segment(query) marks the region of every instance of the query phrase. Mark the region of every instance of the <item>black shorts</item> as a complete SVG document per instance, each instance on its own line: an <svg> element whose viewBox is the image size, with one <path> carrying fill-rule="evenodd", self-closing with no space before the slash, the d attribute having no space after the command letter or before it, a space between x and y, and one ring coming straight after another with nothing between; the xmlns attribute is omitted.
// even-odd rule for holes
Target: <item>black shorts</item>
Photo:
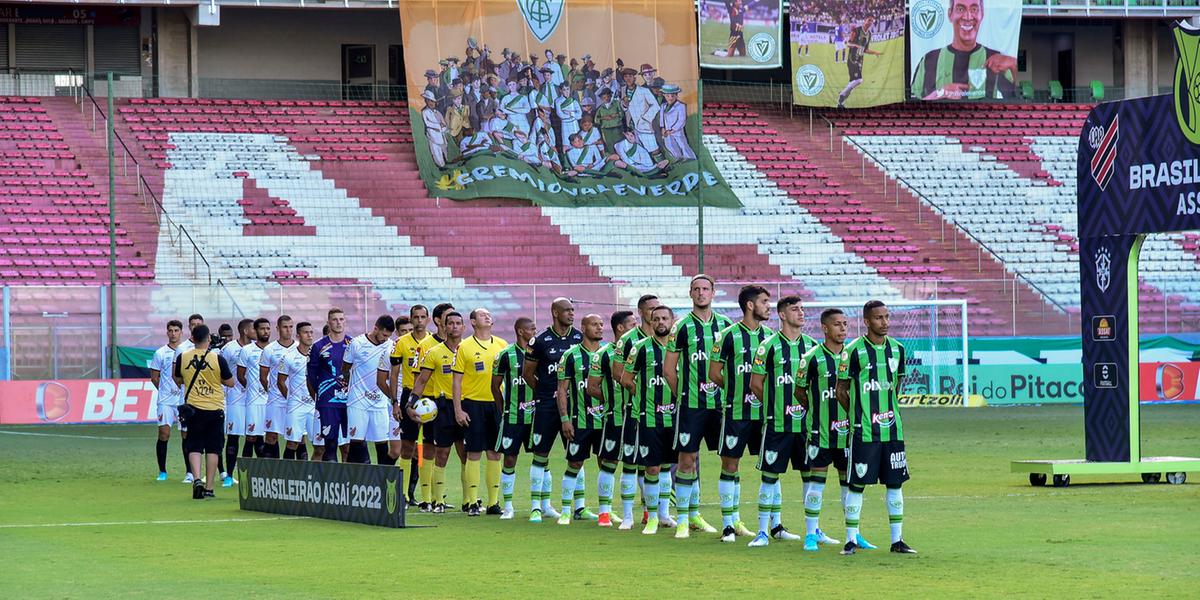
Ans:
<svg viewBox="0 0 1200 600"><path fill-rule="evenodd" d="M718 451L718 456L740 459L748 449L750 455L758 455L762 438L762 421L746 420L735 420L727 415L722 426L721 445Z"/></svg>
<svg viewBox="0 0 1200 600"><path fill-rule="evenodd" d="M433 443L436 448L447 448L452 446L455 442L463 439L463 429L458 425L455 415L453 401L447 398L438 398L436 404L438 409L437 416L431 424L433 431Z"/></svg>
<svg viewBox="0 0 1200 600"><path fill-rule="evenodd" d="M530 429L530 434L528 439L527 450L538 455L547 455L552 450L554 443L561 435L561 424L560 415L555 411L539 410L534 413L533 423Z"/></svg>
<svg viewBox="0 0 1200 600"><path fill-rule="evenodd" d="M853 486L862 486L879 483L889 487L897 487L909 479L904 442L900 441L878 442L864 442L855 440L851 442L849 484Z"/></svg>
<svg viewBox="0 0 1200 600"><path fill-rule="evenodd" d="M209 410L194 408L193 413L187 420L188 434L184 441L188 453L212 453L219 454L223 452L225 444L224 435L225 428L224 423L225 418L224 411L219 409Z"/></svg>
<svg viewBox="0 0 1200 600"><path fill-rule="evenodd" d="M494 402L463 400L461 403L463 411L467 413L470 419L468 426L464 429L464 444L466 452L481 452L495 448L497 439L499 435L499 419Z"/></svg>
<svg viewBox="0 0 1200 600"><path fill-rule="evenodd" d="M781 474L787 472L789 464L793 470L799 471L804 469L805 447L804 439L800 433L786 432L777 432L769 430L764 432L758 467L760 471L776 474Z"/></svg>
<svg viewBox="0 0 1200 600"><path fill-rule="evenodd" d="M677 453L673 448L673 442L674 434L672 428L666 427L659 427L651 428L640 422L637 429L636 464L645 467L652 467L677 463Z"/></svg>
<svg viewBox="0 0 1200 600"><path fill-rule="evenodd" d="M349 442L349 437L347 429L347 405L343 403L337 403L317 408L319 420L327 448L336 447L339 441Z"/></svg>
<svg viewBox="0 0 1200 600"><path fill-rule="evenodd" d="M600 447L596 455L603 461L615 462L621 460L622 451L621 450L623 425L615 422L610 419L606 419L600 442Z"/></svg>
<svg viewBox="0 0 1200 600"><path fill-rule="evenodd" d="M506 420L498 424L499 433L493 450L507 456L518 456L523 448L527 448L532 425L519 422L509 424Z"/></svg>
<svg viewBox="0 0 1200 600"><path fill-rule="evenodd" d="M695 453L699 451L701 439L705 441L709 451L716 451L720 444L722 409L692 408L681 406L677 416L673 446L675 451L681 453Z"/></svg>
<svg viewBox="0 0 1200 600"><path fill-rule="evenodd" d="M420 432L422 428L422 423L412 419L408 416L407 410L402 410L399 421L402 440L416 443L420 436ZM398 401L399 404L406 409L413 399L411 395L411 390L404 388ZM427 432L427 437L432 435L432 427Z"/></svg>
<svg viewBox="0 0 1200 600"><path fill-rule="evenodd" d="M585 461L592 456L598 453L601 447L601 442L602 430L594 429L580 429L578 428L574 430L574 436L571 441L563 440L566 451L566 460L569 462L580 462Z"/></svg>
<svg viewBox="0 0 1200 600"><path fill-rule="evenodd" d="M621 429L620 461L627 465L634 466L639 464L638 459L638 443L639 425L638 421L632 418L626 418Z"/></svg>
<svg viewBox="0 0 1200 600"><path fill-rule="evenodd" d="M832 465L839 471L845 474L849 456L849 449L827 448L820 447L814 440L810 440L807 446L806 451L805 470L825 468Z"/></svg>
<svg viewBox="0 0 1200 600"><path fill-rule="evenodd" d="M862 70L863 66L861 60L857 63L852 61L847 63L848 71L849 81L862 80Z"/></svg>

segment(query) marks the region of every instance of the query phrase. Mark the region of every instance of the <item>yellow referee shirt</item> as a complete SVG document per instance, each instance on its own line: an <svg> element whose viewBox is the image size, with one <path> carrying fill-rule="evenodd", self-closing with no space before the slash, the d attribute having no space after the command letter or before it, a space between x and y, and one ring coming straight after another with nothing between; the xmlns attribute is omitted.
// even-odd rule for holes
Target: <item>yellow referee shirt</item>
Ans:
<svg viewBox="0 0 1200 600"><path fill-rule="evenodd" d="M400 366L401 388L411 390L414 385L415 377L420 368L424 354L438 343L429 332L419 340L415 340L411 332L397 339L391 355L391 364Z"/></svg>
<svg viewBox="0 0 1200 600"><path fill-rule="evenodd" d="M486 341L480 340L473 335L460 342L452 372L462 374L462 400L493 402L491 388L492 370L496 358L509 344L501 338L494 336Z"/></svg>
<svg viewBox="0 0 1200 600"><path fill-rule="evenodd" d="M428 350L422 358L421 369L433 371L424 389L424 397L439 398L452 398L452 371L457 355L443 343L439 343Z"/></svg>

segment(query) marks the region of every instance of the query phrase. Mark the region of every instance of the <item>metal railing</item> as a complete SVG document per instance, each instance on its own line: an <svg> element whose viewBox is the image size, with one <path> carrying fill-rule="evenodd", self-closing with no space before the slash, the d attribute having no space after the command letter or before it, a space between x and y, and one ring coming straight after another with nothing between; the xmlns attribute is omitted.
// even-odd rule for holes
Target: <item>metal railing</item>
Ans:
<svg viewBox="0 0 1200 600"><path fill-rule="evenodd" d="M205 281L212 283L212 267L185 226L175 221L167 211L141 172L141 165L136 156L124 141L114 127L113 137L122 149L122 177L129 177L129 163L133 162L137 195L142 199L144 207L154 214L156 224L161 231L165 218L170 245L177 248L181 257L186 250L184 239L192 249L192 276L199 279L199 263L202 262L205 268ZM73 86L72 96L80 108L80 113L86 116L89 104L91 109L91 131L96 132L98 127L106 127L107 115L86 85ZM106 152L111 153L115 148L107 148L108 140L105 136Z"/></svg>

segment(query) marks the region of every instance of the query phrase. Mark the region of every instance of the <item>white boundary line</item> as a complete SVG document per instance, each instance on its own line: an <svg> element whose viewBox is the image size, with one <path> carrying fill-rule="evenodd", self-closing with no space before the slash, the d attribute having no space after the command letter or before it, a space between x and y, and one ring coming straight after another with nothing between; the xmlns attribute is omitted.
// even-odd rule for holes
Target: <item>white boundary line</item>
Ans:
<svg viewBox="0 0 1200 600"><path fill-rule="evenodd" d="M28 432L0 430L0 434L32 436L49 437L76 438L85 439L108 440L126 440L135 438L123 437L114 437L98 436L75 434L59 434L32 432Z"/></svg>
<svg viewBox="0 0 1200 600"><path fill-rule="evenodd" d="M123 525L163 525L188 524L237 523L264 521L297 520L310 518L303 516L281 516L277 517L247 518L207 519L173 520L116 521L112 522L85 522L63 523L21 524L0 524L0 529L37 528L64 527L118 526Z"/></svg>

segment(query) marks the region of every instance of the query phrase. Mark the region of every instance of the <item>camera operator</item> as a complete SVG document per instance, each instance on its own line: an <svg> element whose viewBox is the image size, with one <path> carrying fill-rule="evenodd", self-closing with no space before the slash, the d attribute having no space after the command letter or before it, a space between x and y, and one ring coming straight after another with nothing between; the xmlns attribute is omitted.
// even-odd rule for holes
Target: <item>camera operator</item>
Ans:
<svg viewBox="0 0 1200 600"><path fill-rule="evenodd" d="M189 435L185 441L191 471L197 475L193 485L193 499L200 499L214 496L213 489L219 468L219 462L224 446L224 386L233 387L233 375L227 361L211 348L210 329L202 324L192 329L191 336L195 348L182 353L175 361L173 369L173 379L184 391L184 405L180 407L179 414L189 428ZM203 481L199 478L201 454L206 454L206 469Z"/></svg>

